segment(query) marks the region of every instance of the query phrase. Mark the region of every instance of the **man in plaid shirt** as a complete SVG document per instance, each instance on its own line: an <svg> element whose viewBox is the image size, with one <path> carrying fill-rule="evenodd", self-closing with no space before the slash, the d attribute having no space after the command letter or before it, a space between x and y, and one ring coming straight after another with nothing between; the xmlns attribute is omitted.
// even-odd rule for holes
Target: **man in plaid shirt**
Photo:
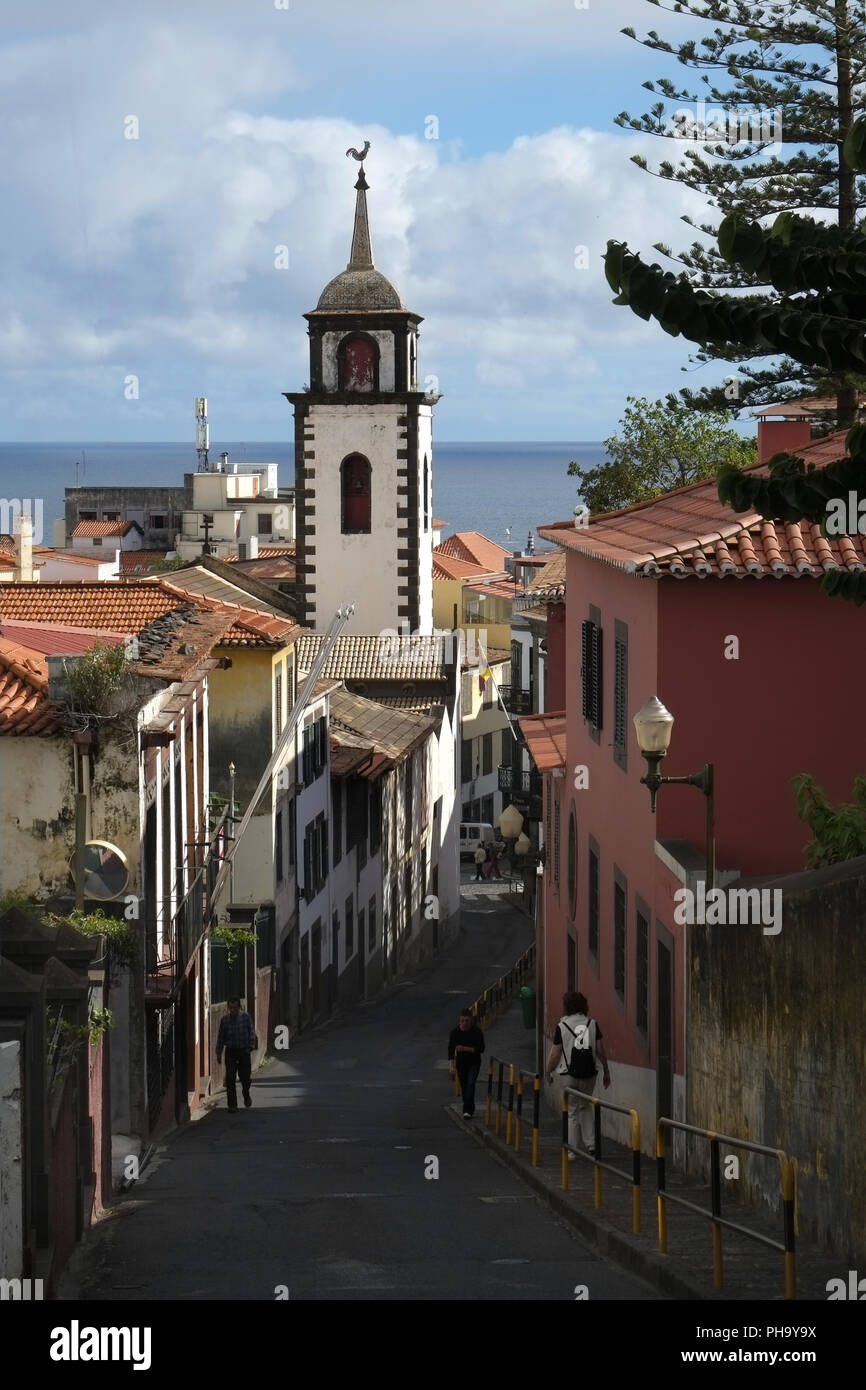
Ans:
<svg viewBox="0 0 866 1390"><path fill-rule="evenodd" d="M236 1077L240 1079L245 1107L250 1108L252 1104L250 1093L251 1069L251 1054L258 1044L250 1015L240 1010L240 999L236 997L228 1000L228 1014L224 1015L220 1023L216 1048L217 1064L221 1063L224 1050L226 1058L226 1077L227 1107L230 1112L237 1112Z"/></svg>

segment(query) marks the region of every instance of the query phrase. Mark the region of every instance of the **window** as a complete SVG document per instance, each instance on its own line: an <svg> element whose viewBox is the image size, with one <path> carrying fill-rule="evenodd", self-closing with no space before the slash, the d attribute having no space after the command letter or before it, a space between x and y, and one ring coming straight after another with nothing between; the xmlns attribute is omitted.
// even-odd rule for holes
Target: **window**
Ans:
<svg viewBox="0 0 866 1390"><path fill-rule="evenodd" d="M271 513L259 513L257 516L257 534L262 535L271 536L273 532L273 519Z"/></svg>
<svg viewBox="0 0 866 1390"><path fill-rule="evenodd" d="M522 684L522 644L517 640L512 639L511 644L511 662L510 683L512 687L521 688Z"/></svg>
<svg viewBox="0 0 866 1390"><path fill-rule="evenodd" d="M103 521L112 522L117 522L121 520L121 516L119 510L103 510L102 519Z"/></svg>
<svg viewBox="0 0 866 1390"><path fill-rule="evenodd" d="M463 739L461 746L461 781L465 783L472 780L472 741L468 739Z"/></svg>
<svg viewBox="0 0 866 1390"><path fill-rule="evenodd" d="M376 945L376 898L374 896L370 898L368 906L368 950L371 951L375 949Z"/></svg>
<svg viewBox="0 0 866 1390"><path fill-rule="evenodd" d="M370 853L372 857L379 851L381 844L382 819L381 788L380 784L375 783L370 787L369 798Z"/></svg>
<svg viewBox="0 0 866 1390"><path fill-rule="evenodd" d="M325 884L328 874L328 826L324 813L320 813L315 820L307 825L304 840L304 874L303 893L307 903L314 899Z"/></svg>
<svg viewBox="0 0 866 1390"><path fill-rule="evenodd" d="M491 774L493 770L493 737L492 733L487 733L482 736L482 774L487 775Z"/></svg>
<svg viewBox="0 0 866 1390"><path fill-rule="evenodd" d="M345 459L341 465L342 522L341 529L343 534L371 533L371 468L369 463L363 456L355 454Z"/></svg>
<svg viewBox="0 0 866 1390"><path fill-rule="evenodd" d="M92 545L94 546L103 547L103 537L92 537Z"/></svg>
<svg viewBox="0 0 866 1390"><path fill-rule="evenodd" d="M332 785L333 858L333 865L336 866L340 861L342 857L343 825L343 789L342 782L338 780L333 780Z"/></svg>
<svg viewBox="0 0 866 1390"><path fill-rule="evenodd" d="M569 817L567 861L569 913L573 920L576 907L577 879L577 834L575 809L572 804Z"/></svg>
<svg viewBox="0 0 866 1390"><path fill-rule="evenodd" d="M275 841L274 854L276 870L276 876L277 882L282 882L284 875L283 823L283 815L282 811L278 811L275 818Z"/></svg>
<svg viewBox="0 0 866 1390"><path fill-rule="evenodd" d="M327 742L327 719L323 716L305 726L303 733L303 781L305 786L311 785L321 774L327 764L328 753Z"/></svg>
<svg viewBox="0 0 866 1390"><path fill-rule="evenodd" d="M352 895L346 898L345 909L345 930L346 960L354 953L355 946L354 937L354 905Z"/></svg>
<svg viewBox="0 0 866 1390"><path fill-rule="evenodd" d="M635 977L636 1022L637 1028L646 1034L648 1030L648 1005L649 983L648 946L649 926L648 917L639 908L636 918L636 954Z"/></svg>
<svg viewBox="0 0 866 1390"><path fill-rule="evenodd" d="M85 510L79 509L78 514L78 522L94 522L98 519L96 510Z"/></svg>
<svg viewBox="0 0 866 1390"><path fill-rule="evenodd" d="M558 894L560 879L560 803L558 791L555 791L553 813L554 820L553 835L554 879L554 887Z"/></svg>
<svg viewBox="0 0 866 1390"><path fill-rule="evenodd" d="M358 949L363 955L365 947L365 909L360 907L358 911L357 922Z"/></svg>
<svg viewBox="0 0 866 1390"><path fill-rule="evenodd" d="M156 529L166 529L168 525L168 519L166 514L162 513L151 513L149 520L150 527ZM211 517L211 525L214 523Z"/></svg>
<svg viewBox="0 0 866 1390"><path fill-rule="evenodd" d="M366 862L366 851L368 836L368 792L367 783L361 779L349 779L346 791L346 844L347 852L354 848L359 848L363 856L363 862Z"/></svg>
<svg viewBox="0 0 866 1390"><path fill-rule="evenodd" d="M504 766L509 766L512 762L512 750L513 738L510 730L507 726L502 732L501 739L501 752L500 763Z"/></svg>
<svg viewBox="0 0 866 1390"><path fill-rule="evenodd" d="M582 622L582 715L589 724L591 733L598 741L598 734L602 726L602 636L600 627L596 617L601 617L597 610L591 608L591 618Z"/></svg>
<svg viewBox="0 0 866 1390"><path fill-rule="evenodd" d="M624 1001L625 993L626 949L626 894L625 885L618 873L615 873L614 896L614 990Z"/></svg>
<svg viewBox="0 0 866 1390"><path fill-rule="evenodd" d="M592 840L589 852L588 881L588 951L597 957L599 950L599 861L597 849L592 847Z"/></svg>
<svg viewBox="0 0 866 1390"><path fill-rule="evenodd" d="M274 686L274 714L276 738L279 739L283 726L282 675L282 664L276 670Z"/></svg>
<svg viewBox="0 0 866 1390"><path fill-rule="evenodd" d="M628 631L625 624L616 620L615 627L614 656L614 726L613 741L614 761L623 771L627 770L628 688Z"/></svg>
<svg viewBox="0 0 866 1390"><path fill-rule="evenodd" d="M339 345L337 354L338 370L338 389L342 391L377 391L379 387L379 348L376 340L365 334L354 334L344 338Z"/></svg>
<svg viewBox="0 0 866 1390"><path fill-rule="evenodd" d="M406 760L404 821L405 827L405 841L406 849L411 845L414 825L414 755L410 754Z"/></svg>

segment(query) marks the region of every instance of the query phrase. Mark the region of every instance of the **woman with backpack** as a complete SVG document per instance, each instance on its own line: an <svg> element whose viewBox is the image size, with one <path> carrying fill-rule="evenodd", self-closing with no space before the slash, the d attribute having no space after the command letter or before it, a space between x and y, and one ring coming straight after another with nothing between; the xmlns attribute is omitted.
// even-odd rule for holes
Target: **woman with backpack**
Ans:
<svg viewBox="0 0 866 1390"><path fill-rule="evenodd" d="M610 1085L610 1072L602 1040L602 1033L595 1020L590 1019L586 997L581 992L569 991L563 997L564 1013L556 1028L546 1067L549 1083L553 1081L552 1073L556 1067L560 1085L590 1095L594 1092L598 1061L603 1069L603 1084L606 1090ZM572 1151L578 1149L578 1133L581 1137L583 1149L595 1155L593 1106L578 1103L576 1098L569 1097L569 1146ZM577 1156L569 1151L569 1162Z"/></svg>

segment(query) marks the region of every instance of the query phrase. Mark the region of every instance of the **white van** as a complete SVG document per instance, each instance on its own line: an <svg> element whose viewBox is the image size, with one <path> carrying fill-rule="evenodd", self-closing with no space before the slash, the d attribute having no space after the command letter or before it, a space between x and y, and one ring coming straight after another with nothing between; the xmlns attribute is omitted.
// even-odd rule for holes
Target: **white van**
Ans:
<svg viewBox="0 0 866 1390"><path fill-rule="evenodd" d="M488 823L460 823L460 858L471 857L479 847L497 843L497 838L493 826Z"/></svg>

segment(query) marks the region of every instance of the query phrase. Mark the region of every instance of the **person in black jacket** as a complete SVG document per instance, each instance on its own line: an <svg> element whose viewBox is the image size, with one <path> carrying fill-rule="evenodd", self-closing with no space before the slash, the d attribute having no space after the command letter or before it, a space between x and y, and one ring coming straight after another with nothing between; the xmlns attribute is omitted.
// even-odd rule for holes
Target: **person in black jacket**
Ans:
<svg viewBox="0 0 866 1390"><path fill-rule="evenodd" d="M470 1119L475 1113L475 1087L485 1046L483 1034L470 1009L465 1009L460 1014L457 1028L450 1032L448 1047L448 1057L451 1077L459 1076L463 1102L463 1118Z"/></svg>

